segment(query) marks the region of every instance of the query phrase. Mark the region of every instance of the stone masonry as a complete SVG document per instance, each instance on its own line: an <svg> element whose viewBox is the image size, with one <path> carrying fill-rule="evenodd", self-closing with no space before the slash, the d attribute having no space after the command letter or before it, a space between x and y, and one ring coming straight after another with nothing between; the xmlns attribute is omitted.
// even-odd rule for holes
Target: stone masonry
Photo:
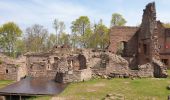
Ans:
<svg viewBox="0 0 170 100"><path fill-rule="evenodd" d="M19 80L27 75L27 69L25 63L25 57L23 57L19 59L13 59L6 56L2 54L0 54L0 70L1 68L0 73L0 80L12 80L19 81Z"/></svg>
<svg viewBox="0 0 170 100"><path fill-rule="evenodd" d="M123 42L123 53L121 54L127 61L128 59L130 69L140 70L140 67L144 68L143 66L145 66L145 68L152 68L153 69L149 71L152 71L154 77L167 77L167 73L166 70L168 66L168 59L163 55L167 54L168 57L168 52L165 52L166 47L166 43L169 43L164 41L168 39L165 38L164 35L168 31L163 31L168 29L164 28L160 21L156 21L156 14L155 3L153 2L154 3L149 3L143 11L143 16L141 25L138 28L134 27L115 27L111 28L110 39L111 37L110 42L109 51L115 53L117 52L117 44L121 42ZM162 60L164 63L164 64L161 62ZM164 56L165 58L162 57Z"/></svg>

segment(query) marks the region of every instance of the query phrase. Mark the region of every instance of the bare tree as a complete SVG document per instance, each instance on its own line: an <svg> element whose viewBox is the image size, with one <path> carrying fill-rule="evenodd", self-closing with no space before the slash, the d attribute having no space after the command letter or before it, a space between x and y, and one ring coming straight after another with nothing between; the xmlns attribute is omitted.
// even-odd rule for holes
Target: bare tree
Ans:
<svg viewBox="0 0 170 100"><path fill-rule="evenodd" d="M60 44L60 35L64 32L65 28L65 25L63 21L59 21L58 19L55 19L53 24L54 26L54 28L56 32L57 44Z"/></svg>
<svg viewBox="0 0 170 100"><path fill-rule="evenodd" d="M48 35L48 33L47 28L46 30L43 26L37 24L33 25L33 26L26 29L26 33L24 39L25 37L25 40L27 51L32 51L36 52L45 51L46 46L45 48L45 46L47 41Z"/></svg>

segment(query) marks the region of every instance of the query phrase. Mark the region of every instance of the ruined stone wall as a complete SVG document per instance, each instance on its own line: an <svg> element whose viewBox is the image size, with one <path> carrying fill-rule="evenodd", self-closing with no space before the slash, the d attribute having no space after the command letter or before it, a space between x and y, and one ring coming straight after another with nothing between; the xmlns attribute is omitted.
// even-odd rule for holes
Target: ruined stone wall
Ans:
<svg viewBox="0 0 170 100"><path fill-rule="evenodd" d="M28 71L28 76L35 77L42 77L47 75L46 68L47 57L39 56L27 56L27 63L26 63Z"/></svg>
<svg viewBox="0 0 170 100"><path fill-rule="evenodd" d="M137 48L136 42L137 40L137 36L134 34L137 32L138 28L136 27L126 27L124 26L120 27L116 26L118 27L112 27L110 33L110 40L109 51L113 52L111 53L116 53L117 51L117 47L120 42L122 42L126 43L125 54L123 55L128 56L132 56L135 52L136 54Z"/></svg>
<svg viewBox="0 0 170 100"><path fill-rule="evenodd" d="M28 71L26 66L21 66L19 67L18 68L17 77L17 81L21 81L20 80L28 75Z"/></svg>
<svg viewBox="0 0 170 100"><path fill-rule="evenodd" d="M164 53L168 53L166 54L170 53L170 28L166 28L168 29L165 29L165 33L164 46Z"/></svg>
<svg viewBox="0 0 170 100"><path fill-rule="evenodd" d="M20 57L16 59L16 62L18 65L17 80L17 81L21 81L20 80L28 75L28 72L26 64L26 57L24 56L20 56Z"/></svg>
<svg viewBox="0 0 170 100"><path fill-rule="evenodd" d="M31 54L27 56L27 62L28 72L28 76L35 77L46 77L50 79L54 79L59 82L66 82L67 79L67 82L80 81L85 80L89 77L91 77L91 74L89 70L87 71L86 63L86 59L84 55L80 54L75 54L73 53L67 54L68 52L63 54L59 54L55 52L53 53L48 54L50 55L43 56L43 54L39 55L31 55Z"/></svg>
<svg viewBox="0 0 170 100"><path fill-rule="evenodd" d="M16 80L17 82L17 78L18 72L17 74L18 70L18 67L13 64L6 64L4 63L0 65L0 70L1 68L0 73L0 80Z"/></svg>
<svg viewBox="0 0 170 100"><path fill-rule="evenodd" d="M145 64L152 61L152 58L155 54L154 43L154 39L153 41L155 34L155 28L157 27L156 22L156 16L155 3L149 3L144 10L142 22L139 33L138 34L138 61L139 65Z"/></svg>
<svg viewBox="0 0 170 100"><path fill-rule="evenodd" d="M70 70L64 74L63 75L62 79L60 80L61 79L56 79L56 81L61 82L62 80L62 83L79 82L82 81L90 80L92 76L92 72L91 69L87 68L89 69L78 70L76 71Z"/></svg>
<svg viewBox="0 0 170 100"><path fill-rule="evenodd" d="M166 52L164 55L164 53L160 55L160 58L161 60L165 65L169 70L170 68L170 54L166 54Z"/></svg>
<svg viewBox="0 0 170 100"><path fill-rule="evenodd" d="M27 58L28 62L27 60L28 64L30 64L36 62L46 62L47 61L47 57L45 56L28 56Z"/></svg>
<svg viewBox="0 0 170 100"><path fill-rule="evenodd" d="M166 68L166 67L160 60L160 43L162 43L164 42L163 38L164 36L163 34L164 30L162 25L161 27L161 23L156 21L156 14L155 3L153 2L154 3L149 3L144 10L144 12L142 22L139 33L138 34L138 53L137 57L138 59L138 64L141 65L146 65L144 64L149 63L153 66L154 72L154 77L167 77Z"/></svg>
<svg viewBox="0 0 170 100"><path fill-rule="evenodd" d="M13 59L9 57L4 55L5 54L0 54L0 70L1 68L0 73L0 80L10 80L19 81L19 80L27 75L26 60L27 59L23 56L16 59Z"/></svg>
<svg viewBox="0 0 170 100"><path fill-rule="evenodd" d="M166 30L160 21L157 21L157 27L158 35L159 47L159 51L160 53L165 52L166 36L165 32L166 34Z"/></svg>
<svg viewBox="0 0 170 100"><path fill-rule="evenodd" d="M131 69L127 60L120 56L109 52L106 52L102 51L104 52L98 51L97 53L97 50L94 54L96 55L94 57L93 55L91 59L96 59L96 62L92 62L94 61L92 60L88 63L95 63L91 65L93 65L93 67L91 67L92 71L92 75L102 76L117 77L154 77L155 75L155 71L160 71L156 69L155 69L154 65L152 63L148 63L141 65L137 65L138 69L134 70ZM102 66L106 65L105 66L105 67Z"/></svg>
<svg viewBox="0 0 170 100"><path fill-rule="evenodd" d="M3 80L17 80L17 67L13 59L10 58L1 53L0 54L0 79Z"/></svg>
<svg viewBox="0 0 170 100"><path fill-rule="evenodd" d="M130 70L129 74L130 72L130 75L128 76L137 77L147 78L150 77L154 77L154 70L153 66L149 63L142 65L140 65L138 70Z"/></svg>
<svg viewBox="0 0 170 100"><path fill-rule="evenodd" d="M128 61L123 58L122 57L111 53L107 53L108 56L109 54L109 62L107 64L106 70L106 74L111 77L124 77L129 76L129 72L130 68L129 70L129 65Z"/></svg>
<svg viewBox="0 0 170 100"><path fill-rule="evenodd" d="M170 32L170 29L168 29L164 28L161 22L159 20L157 23L158 31L159 35L158 33L159 45L159 49L160 57L161 61L165 64L165 67L166 65L169 70L170 68L170 34L169 36Z"/></svg>

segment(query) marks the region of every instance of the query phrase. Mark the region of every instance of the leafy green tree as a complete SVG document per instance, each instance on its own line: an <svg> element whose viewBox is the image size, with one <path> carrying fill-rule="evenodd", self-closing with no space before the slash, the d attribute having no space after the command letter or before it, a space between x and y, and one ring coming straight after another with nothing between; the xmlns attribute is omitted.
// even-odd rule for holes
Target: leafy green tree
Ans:
<svg viewBox="0 0 170 100"><path fill-rule="evenodd" d="M84 47L87 48L91 48L91 42L93 41L88 40L92 37L93 33L93 32L91 28L87 28L84 35L80 38L83 38L80 40L84 40ZM93 39L92 38L92 40L93 40Z"/></svg>
<svg viewBox="0 0 170 100"><path fill-rule="evenodd" d="M77 35L78 34L73 33L71 34L70 35L70 43L74 49L75 48L79 46L77 45L79 41L78 37L79 38Z"/></svg>
<svg viewBox="0 0 170 100"><path fill-rule="evenodd" d="M101 19L98 24L95 24L94 34L92 36L89 41L90 41L90 46L94 48L97 48L104 49L108 46L109 42L109 30L103 23Z"/></svg>
<svg viewBox="0 0 170 100"><path fill-rule="evenodd" d="M117 13L113 13L112 16L111 23L111 27L116 26L124 26L125 25L127 21L125 20L121 14Z"/></svg>
<svg viewBox="0 0 170 100"><path fill-rule="evenodd" d="M60 44L62 45L66 44L70 44L69 41L70 37L69 34L67 34L63 32L60 36Z"/></svg>
<svg viewBox="0 0 170 100"><path fill-rule="evenodd" d="M78 39L79 41L78 45L81 47L86 47L86 40L85 36L87 36L86 33L87 35L90 29L91 31L90 22L90 21L88 17L86 16L80 16L79 18L72 22L72 27L71 25L72 33L75 34L73 35L77 37L74 39Z"/></svg>
<svg viewBox="0 0 170 100"><path fill-rule="evenodd" d="M18 25L13 22L8 22L4 24L3 24L0 30L0 42L1 48L2 48L4 52L8 52L10 56L15 57L16 49L16 42L19 37L21 37L22 33L22 32Z"/></svg>
<svg viewBox="0 0 170 100"><path fill-rule="evenodd" d="M17 55L20 55L26 53L26 46L23 39L21 38L17 40L16 43L16 51Z"/></svg>

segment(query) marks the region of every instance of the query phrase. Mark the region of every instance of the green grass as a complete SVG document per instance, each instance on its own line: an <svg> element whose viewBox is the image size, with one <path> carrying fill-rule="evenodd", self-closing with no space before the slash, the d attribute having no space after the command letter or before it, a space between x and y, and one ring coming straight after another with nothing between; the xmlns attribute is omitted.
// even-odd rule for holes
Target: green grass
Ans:
<svg viewBox="0 0 170 100"><path fill-rule="evenodd" d="M51 98L51 96L35 96L37 97L32 97L25 100L50 100Z"/></svg>
<svg viewBox="0 0 170 100"><path fill-rule="evenodd" d="M70 84L59 96L59 97L68 98L71 100L79 99L92 100L99 100L103 99L106 95L106 94L110 93L116 95L122 95L125 99L126 100L167 100L167 96L170 94L170 90L167 90L166 88L169 84L170 86L170 78L162 79L164 78L147 78L131 80L132 79L121 79L116 78L114 79L109 80L105 79L101 79L93 80L85 82L75 83Z"/></svg>
<svg viewBox="0 0 170 100"><path fill-rule="evenodd" d="M0 80L0 88L4 87L14 82L15 81L5 80Z"/></svg>

